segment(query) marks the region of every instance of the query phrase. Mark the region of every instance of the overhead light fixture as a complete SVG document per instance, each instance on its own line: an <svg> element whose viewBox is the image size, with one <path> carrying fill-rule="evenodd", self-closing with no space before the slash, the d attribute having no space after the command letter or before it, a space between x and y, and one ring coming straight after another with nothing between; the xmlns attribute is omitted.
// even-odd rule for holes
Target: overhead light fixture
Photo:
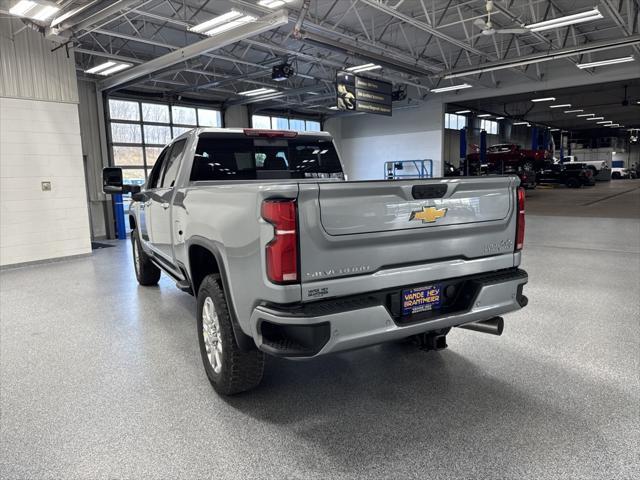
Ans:
<svg viewBox="0 0 640 480"><path fill-rule="evenodd" d="M278 8L288 3L290 3L295 0L259 0L258 5L272 9Z"/></svg>
<svg viewBox="0 0 640 480"><path fill-rule="evenodd" d="M589 117L591 118L586 118L586 120L591 121L600 120L604 120L604 117Z"/></svg>
<svg viewBox="0 0 640 480"><path fill-rule="evenodd" d="M574 110L568 110L563 112L567 114L570 113L577 113L585 111L582 109L576 109Z"/></svg>
<svg viewBox="0 0 640 480"><path fill-rule="evenodd" d="M620 127L620 124L610 124L612 125L608 125L608 127Z"/></svg>
<svg viewBox="0 0 640 480"><path fill-rule="evenodd" d="M189 31L206 35L211 36L227 31L245 24L253 22L257 20L256 16L247 15L237 10L233 9L228 12L195 26L189 28Z"/></svg>
<svg viewBox="0 0 640 480"><path fill-rule="evenodd" d="M90 74L96 74L106 76L125 69L131 67L132 64L124 62L108 61L93 67L85 71L85 73Z"/></svg>
<svg viewBox="0 0 640 480"><path fill-rule="evenodd" d="M591 113L589 114L582 114L576 116L578 117L592 117L596 115Z"/></svg>
<svg viewBox="0 0 640 480"><path fill-rule="evenodd" d="M240 95L249 96L254 96L271 93L277 91L275 89L267 88L258 88L260 89L256 89L237 93Z"/></svg>
<svg viewBox="0 0 640 480"><path fill-rule="evenodd" d="M39 21L45 21L53 16L60 10L59 6L52 2L43 0L19 0L14 6L9 9L9 13L16 16L24 17Z"/></svg>
<svg viewBox="0 0 640 480"><path fill-rule="evenodd" d="M529 122L523 121L521 122L514 122L513 124L514 126L525 125L529 126L530 125Z"/></svg>
<svg viewBox="0 0 640 480"><path fill-rule="evenodd" d="M597 124L611 124L614 122L610 121L598 121Z"/></svg>
<svg viewBox="0 0 640 480"><path fill-rule="evenodd" d="M482 118L490 117L492 115L490 114L480 114L478 115L477 116L477 117Z"/></svg>
<svg viewBox="0 0 640 480"><path fill-rule="evenodd" d="M635 60L635 56L627 56L623 57L605 60L586 63L579 63L575 65L581 69L593 68L597 67L610 65L614 64L631 62Z"/></svg>
<svg viewBox="0 0 640 480"><path fill-rule="evenodd" d="M461 115L459 114L464 114L471 113L471 110L459 110L461 111L457 111L454 113Z"/></svg>
<svg viewBox="0 0 640 480"><path fill-rule="evenodd" d="M535 103L541 102L554 101L557 99L554 97L543 97L545 98L540 98L532 99L531 101Z"/></svg>
<svg viewBox="0 0 640 480"><path fill-rule="evenodd" d="M551 132L558 131L561 129L555 128L551 128L550 130Z"/></svg>
<svg viewBox="0 0 640 480"><path fill-rule="evenodd" d="M500 117L496 117L496 120L502 120L506 118L502 116L501 116Z"/></svg>
<svg viewBox="0 0 640 480"><path fill-rule="evenodd" d="M554 108L552 109L559 108L565 108L573 106L570 104L558 104L556 105L550 105L549 108Z"/></svg>
<svg viewBox="0 0 640 480"><path fill-rule="evenodd" d="M345 70L352 72L353 73L357 73L383 68L381 67L383 66L372 63L362 65L349 67Z"/></svg>
<svg viewBox="0 0 640 480"><path fill-rule="evenodd" d="M334 105L334 106L329 107L330 110L338 110L338 107Z"/></svg>
<svg viewBox="0 0 640 480"><path fill-rule="evenodd" d="M604 18L597 7L592 9L592 10L548 20L528 25L524 27L533 32L537 32L566 26Z"/></svg>
<svg viewBox="0 0 640 480"><path fill-rule="evenodd" d="M446 87L442 87L429 90L434 93L439 93L451 91L454 91L462 89L470 88L473 86L472 85L465 83L463 84L455 85Z"/></svg>

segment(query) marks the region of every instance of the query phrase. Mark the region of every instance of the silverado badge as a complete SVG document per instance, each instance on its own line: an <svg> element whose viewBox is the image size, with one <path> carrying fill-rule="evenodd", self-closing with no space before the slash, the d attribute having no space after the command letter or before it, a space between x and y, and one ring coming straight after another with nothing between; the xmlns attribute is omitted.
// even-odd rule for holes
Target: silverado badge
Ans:
<svg viewBox="0 0 640 480"><path fill-rule="evenodd" d="M413 211L410 216L409 221L418 220L422 220L423 223L431 223L436 221L436 220L445 216L448 208L439 209L435 207L423 207L421 210Z"/></svg>

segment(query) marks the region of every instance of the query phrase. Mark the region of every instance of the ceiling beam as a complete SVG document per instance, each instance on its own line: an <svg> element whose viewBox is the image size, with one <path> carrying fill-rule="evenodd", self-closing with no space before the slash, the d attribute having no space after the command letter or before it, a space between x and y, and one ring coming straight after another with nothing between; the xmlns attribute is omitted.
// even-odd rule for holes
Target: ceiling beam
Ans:
<svg viewBox="0 0 640 480"><path fill-rule="evenodd" d="M601 2L605 7L613 19L615 23L619 26L625 36L628 37L634 33L629 28L625 22L622 16L618 10L613 4L610 0L601 0ZM636 53L640 54L640 46L634 45L634 49Z"/></svg>
<svg viewBox="0 0 640 480"><path fill-rule="evenodd" d="M265 16L254 22L243 25L215 36L206 38L202 40L166 54L140 65L131 68L119 74L102 81L99 85L101 90L110 90L173 65L198 56L209 51L218 49L237 42L243 39L260 34L287 24L288 20L288 11L281 10Z"/></svg>

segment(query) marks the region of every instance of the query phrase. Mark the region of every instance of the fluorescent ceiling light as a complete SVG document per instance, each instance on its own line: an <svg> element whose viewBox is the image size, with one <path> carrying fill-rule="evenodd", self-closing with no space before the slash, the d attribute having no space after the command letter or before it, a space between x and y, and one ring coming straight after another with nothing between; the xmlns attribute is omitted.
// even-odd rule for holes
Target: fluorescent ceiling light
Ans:
<svg viewBox="0 0 640 480"><path fill-rule="evenodd" d="M496 117L496 120L501 120L506 118L502 116L501 116L500 117Z"/></svg>
<svg viewBox="0 0 640 480"><path fill-rule="evenodd" d="M42 0L35 1L29 0L19 0L13 7L9 9L9 13L13 15L30 18L39 21L44 21L50 18L60 10L60 7L54 3Z"/></svg>
<svg viewBox="0 0 640 480"><path fill-rule="evenodd" d="M332 106L328 108L332 110L336 110L339 108L336 106Z"/></svg>
<svg viewBox="0 0 640 480"><path fill-rule="evenodd" d="M85 73L91 74L95 74L103 70L105 70L115 65L116 65L117 62L113 61L108 61L106 62L98 65L91 68L87 70L85 70Z"/></svg>
<svg viewBox="0 0 640 480"><path fill-rule="evenodd" d="M458 114L462 114L471 113L471 110L460 110L462 111L457 111L454 113Z"/></svg>
<svg viewBox="0 0 640 480"><path fill-rule="evenodd" d="M557 128L552 128L549 130L553 132L554 131L559 131L559 129Z"/></svg>
<svg viewBox="0 0 640 480"><path fill-rule="evenodd" d="M620 124L610 124L612 125L608 125L608 127L620 127Z"/></svg>
<svg viewBox="0 0 640 480"><path fill-rule="evenodd" d="M635 56L626 56L628 57L623 57L605 60L586 63L579 63L575 65L581 69L593 68L603 66L621 63L631 62L635 60Z"/></svg>
<svg viewBox="0 0 640 480"><path fill-rule="evenodd" d="M565 108L573 106L570 104L558 104L556 105L550 105L549 108Z"/></svg>
<svg viewBox="0 0 640 480"><path fill-rule="evenodd" d="M258 5L273 9L280 7L288 3L290 3L294 0L259 0Z"/></svg>
<svg viewBox="0 0 640 480"><path fill-rule="evenodd" d="M490 114L478 114L480 115L476 115L481 118L489 117L492 115Z"/></svg>
<svg viewBox="0 0 640 480"><path fill-rule="evenodd" d="M118 63L118 64L105 70L97 72L98 74L99 75L106 76L117 72L123 70L132 66L132 64L128 63Z"/></svg>
<svg viewBox="0 0 640 480"><path fill-rule="evenodd" d="M538 98L530 100L533 102L541 102L554 101L557 99L554 97L545 97L543 98Z"/></svg>
<svg viewBox="0 0 640 480"><path fill-rule="evenodd" d="M239 92L239 95L250 96L255 96L269 93L276 92L276 90L275 89L267 88L258 88L260 89L248 90L250 91Z"/></svg>
<svg viewBox="0 0 640 480"><path fill-rule="evenodd" d="M614 122L610 121L598 121L597 124L611 124Z"/></svg>
<svg viewBox="0 0 640 480"><path fill-rule="evenodd" d="M239 11L233 9L226 13L190 28L189 31L200 33L210 36L212 36L254 21L258 18L251 15L245 15Z"/></svg>
<svg viewBox="0 0 640 480"><path fill-rule="evenodd" d="M226 13L213 18L205 22L199 24L188 29L190 31L198 33L202 33L206 31L211 29L216 26L238 18L244 15L240 12L233 9Z"/></svg>
<svg viewBox="0 0 640 480"><path fill-rule="evenodd" d="M582 114L576 116L578 117L592 117L596 115L591 113L589 114Z"/></svg>
<svg viewBox="0 0 640 480"><path fill-rule="evenodd" d="M363 65L355 66L347 68L346 70L352 72L352 73L356 73L373 70L377 69L382 68L381 66L373 63L369 63Z"/></svg>
<svg viewBox="0 0 640 480"><path fill-rule="evenodd" d="M563 112L565 113L577 113L585 111L582 109L576 109L574 110L569 110Z"/></svg>
<svg viewBox="0 0 640 480"><path fill-rule="evenodd" d="M531 31L536 32L556 28L603 18L603 16L596 6L594 9L576 14L556 18L524 26Z"/></svg>
<svg viewBox="0 0 640 480"><path fill-rule="evenodd" d="M434 93L438 93L452 91L469 88L473 87L472 86L472 85L466 83L462 84L445 87L442 87L429 90Z"/></svg>
<svg viewBox="0 0 640 480"><path fill-rule="evenodd" d="M589 118L585 119L589 121L598 120L604 120L604 117L591 117Z"/></svg>
<svg viewBox="0 0 640 480"><path fill-rule="evenodd" d="M529 126L530 125L529 122L523 121L521 122L514 122L513 124L514 126L521 125L525 125Z"/></svg>

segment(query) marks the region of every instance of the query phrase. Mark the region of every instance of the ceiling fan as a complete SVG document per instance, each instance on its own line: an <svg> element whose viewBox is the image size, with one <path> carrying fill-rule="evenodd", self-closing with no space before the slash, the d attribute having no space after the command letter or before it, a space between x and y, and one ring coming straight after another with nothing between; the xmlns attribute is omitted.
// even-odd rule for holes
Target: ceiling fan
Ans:
<svg viewBox="0 0 640 480"><path fill-rule="evenodd" d="M474 38L482 35L491 36L497 33L500 34L518 34L525 33L529 31L525 28L497 29L494 28L491 19L491 15L493 11L493 0L487 0L486 5L487 16L487 20L480 18L475 20L474 24L482 30L481 34L475 36Z"/></svg>

